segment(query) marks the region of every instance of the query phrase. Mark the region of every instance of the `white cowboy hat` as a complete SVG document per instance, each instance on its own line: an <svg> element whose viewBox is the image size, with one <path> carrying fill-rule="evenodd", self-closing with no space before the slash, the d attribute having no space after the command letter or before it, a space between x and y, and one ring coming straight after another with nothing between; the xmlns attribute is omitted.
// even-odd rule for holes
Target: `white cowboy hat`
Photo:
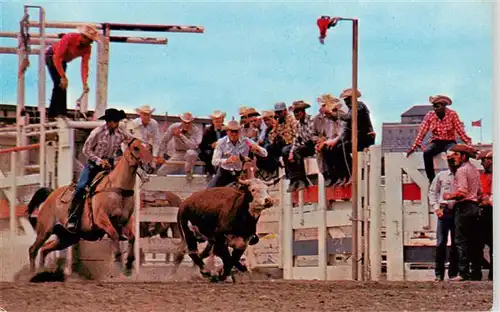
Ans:
<svg viewBox="0 0 500 312"><path fill-rule="evenodd" d="M180 119L184 122L189 123L193 121L194 119L193 115L189 112L187 112L183 113L180 117Z"/></svg>
<svg viewBox="0 0 500 312"><path fill-rule="evenodd" d="M83 25L79 26L75 29L81 34L82 34L90 39L94 41L96 41L100 39L100 35L97 29L97 28L92 25L88 24Z"/></svg>
<svg viewBox="0 0 500 312"><path fill-rule="evenodd" d="M136 109L136 112L139 113L144 112L142 113L151 114L155 111L154 107L153 109L148 105L144 105Z"/></svg>
<svg viewBox="0 0 500 312"><path fill-rule="evenodd" d="M211 114L209 116L210 118L215 119L219 118L223 118L227 115L225 114L227 113L217 110L215 111Z"/></svg>

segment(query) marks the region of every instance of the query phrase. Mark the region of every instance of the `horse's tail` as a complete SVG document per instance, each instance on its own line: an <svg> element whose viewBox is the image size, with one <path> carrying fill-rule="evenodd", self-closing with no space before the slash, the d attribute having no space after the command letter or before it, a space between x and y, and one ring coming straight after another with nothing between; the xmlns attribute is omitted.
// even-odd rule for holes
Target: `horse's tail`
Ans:
<svg viewBox="0 0 500 312"><path fill-rule="evenodd" d="M41 187L43 188L38 189L33 196L27 206L27 216L30 223L33 227L34 228L36 228L37 222L37 217L32 215L35 210L40 207L40 206L49 196L54 190L51 188L45 187Z"/></svg>

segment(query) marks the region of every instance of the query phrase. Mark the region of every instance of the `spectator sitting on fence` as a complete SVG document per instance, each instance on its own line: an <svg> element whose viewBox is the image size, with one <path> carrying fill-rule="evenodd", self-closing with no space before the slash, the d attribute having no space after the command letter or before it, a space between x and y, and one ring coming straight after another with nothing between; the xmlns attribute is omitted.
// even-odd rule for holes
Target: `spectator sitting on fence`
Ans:
<svg viewBox="0 0 500 312"><path fill-rule="evenodd" d="M321 104L320 112L313 123L313 139L315 142L316 155L319 168L324 177L324 183L325 187L330 187L336 183L340 183L342 180L335 171L335 147L339 142L345 130L345 122L340 120L338 117L342 104L339 99L328 94L329 95L323 95L319 100Z"/></svg>
<svg viewBox="0 0 500 312"><path fill-rule="evenodd" d="M61 40L48 48L46 52L46 63L49 73L54 84L47 117L54 118L58 116L67 117L67 94L68 80L66 76L66 71L67 63L78 57L82 57L81 72L81 76L84 92L89 92L88 81L89 62L92 48L91 45L93 41L99 40L100 36L96 28L90 24L77 27L78 33L69 33L64 35Z"/></svg>
<svg viewBox="0 0 500 312"><path fill-rule="evenodd" d="M279 174L279 159L274 157L263 157L257 156L258 176L266 180L277 178ZM262 122L266 125L265 130L262 131L259 141L259 145L265 148L269 155L271 154L270 149L271 143L269 139L269 135L277 122L275 118L275 111L267 110L262 112Z"/></svg>
<svg viewBox="0 0 500 312"><path fill-rule="evenodd" d="M304 165L304 159L307 157L313 156L315 152L314 145L312 138L312 120L310 115L306 113L306 109L311 105L303 101L295 101L290 108L298 122L297 125L297 133L293 140L292 144L284 148L282 157L285 165L286 176L291 181L287 191L290 192L306 188L310 184L307 178Z"/></svg>
<svg viewBox="0 0 500 312"><path fill-rule="evenodd" d="M192 122L194 118L190 112L185 112L180 116L181 122L176 122L169 126L160 144L159 154L162 155L166 152L169 142L173 139L174 144L173 147L174 149L169 161L184 161L185 163L184 168L187 180L192 180L192 170L198 158L198 147L202 139L202 130L197 125L193 125ZM160 167L157 173L159 175L166 175L173 172L176 166L167 162Z"/></svg>
<svg viewBox="0 0 500 312"><path fill-rule="evenodd" d="M490 150L479 151L477 158L482 162L483 171L480 176L482 188L482 198L480 199L481 215L481 224L483 243L489 247L489 251L490 261L489 260L490 267L488 277L489 280L493 280L493 216L492 207L493 203L492 194L493 156L493 152Z"/></svg>
<svg viewBox="0 0 500 312"><path fill-rule="evenodd" d="M351 153L352 149L352 105L353 89L346 89L340 94L340 98L344 101L348 108L348 114L340 114L339 118L346 122L345 131L343 131L340 142L335 145L334 156L332 158L334 162L334 167L341 182L336 182L335 185L347 185L351 183L352 177L352 157ZM375 132L374 132L370 116L370 112L366 104L361 101L358 101L358 118L357 122L358 126L358 143L357 150L362 151L375 143ZM357 98L361 97L361 93L357 89Z"/></svg>
<svg viewBox="0 0 500 312"><path fill-rule="evenodd" d="M280 102L275 104L274 109L275 116L274 117L276 122L273 122L274 125L268 136L270 144L266 148L268 152L269 156L267 157L271 157L279 164L280 164L279 160L283 153L283 149L289 145L291 145L294 139L296 132L297 121L295 119L293 115L288 113L286 104L284 102Z"/></svg>
<svg viewBox="0 0 500 312"><path fill-rule="evenodd" d="M224 119L227 114L216 109L210 116L212 123L205 131L203 135L202 140L199 146L200 150L199 158L205 163L205 170L208 180L212 178L216 171L212 164L212 159L215 147L218 140L226 135L226 133L223 129L224 123Z"/></svg>
<svg viewBox="0 0 500 312"><path fill-rule="evenodd" d="M425 115L414 143L407 153L407 157L417 150L417 148L421 148L422 142L425 136L429 130L433 133L429 145L425 148L423 153L425 169L429 182L433 180L435 175L434 162L433 158L437 155L446 151L456 143L457 133L465 144L471 145L471 138L467 136L462 123L458 115L455 111L448 108L453 102L448 96L441 95L429 96L429 101L433 106L433 110L429 112Z"/></svg>
<svg viewBox="0 0 500 312"><path fill-rule="evenodd" d="M449 257L448 278L453 279L458 275L458 253L455 241L455 224L454 220L455 216L453 208L454 200L443 200L443 194L448 193L452 193L453 182L454 176L458 168L455 164L453 158L447 158L449 169L439 172L433 180L429 189L428 197L429 203L437 217L436 241L435 272L435 281L443 281L445 272L445 263L447 251L447 247L448 235L450 235L451 247Z"/></svg>
<svg viewBox="0 0 500 312"><path fill-rule="evenodd" d="M250 151L262 157L267 157L267 151L251 140L245 137L241 136L241 128L238 122L234 120L231 120L226 127L227 135L217 141L212 161L213 166L217 168L217 172L216 174L209 183L207 188L222 186L224 186L236 181L243 169L242 164L241 157L247 157Z"/></svg>
<svg viewBox="0 0 500 312"><path fill-rule="evenodd" d="M155 119L151 118L153 113L156 109L151 109L149 105L144 105L136 109L136 111L140 116L132 121L132 130L135 135L153 146L153 156L156 158L157 162L160 162L159 157L159 152L161 137L158 123Z"/></svg>
<svg viewBox="0 0 500 312"><path fill-rule="evenodd" d="M477 201L480 197L481 187L480 174L476 167L470 162L470 158L475 156L476 151L471 147L462 144L458 144L449 149L448 156L458 168L454 176L452 192L443 194L443 200L454 200L455 222L455 240L457 247L459 257L458 270L459 275L451 280L482 280L482 272L483 246L480 232L480 208Z"/></svg>

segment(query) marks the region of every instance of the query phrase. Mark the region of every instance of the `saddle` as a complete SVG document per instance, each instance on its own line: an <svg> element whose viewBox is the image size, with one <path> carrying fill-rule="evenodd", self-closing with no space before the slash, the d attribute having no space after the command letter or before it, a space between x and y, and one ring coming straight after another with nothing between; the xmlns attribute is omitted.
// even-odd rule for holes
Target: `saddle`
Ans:
<svg viewBox="0 0 500 312"><path fill-rule="evenodd" d="M95 195L95 191L100 182L111 172L107 171L100 171L94 178L88 187L86 187L86 192L85 197L91 197ZM76 187L76 183L72 183L61 195L61 202L66 203L64 204L71 202L73 199Z"/></svg>

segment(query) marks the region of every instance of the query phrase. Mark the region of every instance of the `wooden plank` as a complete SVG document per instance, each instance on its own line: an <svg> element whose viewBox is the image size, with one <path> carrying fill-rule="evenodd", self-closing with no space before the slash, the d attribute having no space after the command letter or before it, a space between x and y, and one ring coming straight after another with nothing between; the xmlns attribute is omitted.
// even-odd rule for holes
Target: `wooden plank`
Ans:
<svg viewBox="0 0 500 312"><path fill-rule="evenodd" d="M327 238L327 251L329 255L334 254L344 254L342 253L350 254L352 251L352 244L351 246L352 238L350 237L346 237L344 238ZM293 241L293 256L309 256L318 255L318 240L303 240L301 241Z"/></svg>
<svg viewBox="0 0 500 312"><path fill-rule="evenodd" d="M176 223L177 219L178 207L147 207L149 208L144 208L139 211L140 215L140 222L171 222Z"/></svg>
<svg viewBox="0 0 500 312"><path fill-rule="evenodd" d="M347 226L351 225L350 216L350 209L343 205L342 209L338 209L332 210L326 212L326 221L327 227L332 227ZM317 228L320 221L321 214L318 210L313 212L304 213L303 222L299 215L294 213L292 221L293 230L294 229Z"/></svg>
<svg viewBox="0 0 500 312"><path fill-rule="evenodd" d="M16 178L16 184L18 187L21 186L39 184L40 182L40 174L28 174L30 175L18 176ZM5 177L7 178L0 179L0 189L9 188L10 188L12 183L10 180L10 176Z"/></svg>
<svg viewBox="0 0 500 312"><path fill-rule="evenodd" d="M150 180L142 186L142 190L157 191L162 191L167 190L175 193L180 192L186 192L187 189L192 193L200 190L205 189L208 183L205 176L199 175L194 175L192 181L188 181L184 175L172 175L164 176L150 175Z"/></svg>
<svg viewBox="0 0 500 312"><path fill-rule="evenodd" d="M292 273L293 279L302 280L319 280L321 276L320 267L292 267ZM347 266L327 266L326 270L327 272L327 280L351 280L352 270L351 266L345 265Z"/></svg>
<svg viewBox="0 0 500 312"><path fill-rule="evenodd" d="M151 238L150 237L146 238L140 238L139 240L140 247L144 253L169 253L178 251L181 247L180 243L182 239L178 238L159 238L155 237Z"/></svg>

